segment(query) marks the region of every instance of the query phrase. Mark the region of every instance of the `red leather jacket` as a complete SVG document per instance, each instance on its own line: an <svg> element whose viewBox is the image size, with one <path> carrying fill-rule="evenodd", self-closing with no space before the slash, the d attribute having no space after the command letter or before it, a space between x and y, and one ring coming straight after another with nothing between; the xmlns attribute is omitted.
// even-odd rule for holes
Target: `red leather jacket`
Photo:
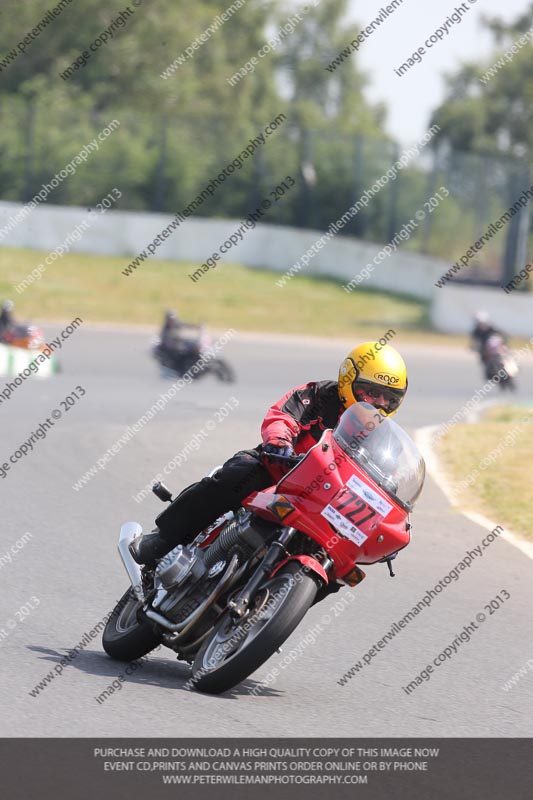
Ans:
<svg viewBox="0 0 533 800"><path fill-rule="evenodd" d="M322 381L308 383L291 390L268 410L262 425L261 432L264 444L291 444L297 454L306 453L320 438L325 429L334 427L345 409L338 396L338 385L336 381Z"/></svg>

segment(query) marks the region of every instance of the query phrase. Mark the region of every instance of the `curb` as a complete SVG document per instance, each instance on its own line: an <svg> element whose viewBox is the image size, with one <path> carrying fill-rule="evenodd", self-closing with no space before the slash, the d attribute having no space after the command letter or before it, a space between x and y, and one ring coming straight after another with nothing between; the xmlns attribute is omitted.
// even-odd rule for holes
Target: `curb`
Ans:
<svg viewBox="0 0 533 800"><path fill-rule="evenodd" d="M21 348L0 344L0 377L16 377L30 365L40 353L40 351L29 351ZM50 356L48 360L40 365L37 371L33 373L32 377L45 378L49 377L58 371L58 362L55 356Z"/></svg>

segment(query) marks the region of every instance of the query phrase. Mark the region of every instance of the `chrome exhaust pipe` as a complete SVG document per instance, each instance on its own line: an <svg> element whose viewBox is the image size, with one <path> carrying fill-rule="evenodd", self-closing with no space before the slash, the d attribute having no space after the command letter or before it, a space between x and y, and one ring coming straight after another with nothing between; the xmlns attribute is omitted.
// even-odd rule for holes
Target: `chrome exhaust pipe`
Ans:
<svg viewBox="0 0 533 800"><path fill-rule="evenodd" d="M120 531L118 546L120 556L129 578L135 595L140 602L145 602L145 597L142 584L142 575L140 566L134 560L129 550L129 544L136 538L142 535L142 528L140 524L136 522L127 522L122 525Z"/></svg>

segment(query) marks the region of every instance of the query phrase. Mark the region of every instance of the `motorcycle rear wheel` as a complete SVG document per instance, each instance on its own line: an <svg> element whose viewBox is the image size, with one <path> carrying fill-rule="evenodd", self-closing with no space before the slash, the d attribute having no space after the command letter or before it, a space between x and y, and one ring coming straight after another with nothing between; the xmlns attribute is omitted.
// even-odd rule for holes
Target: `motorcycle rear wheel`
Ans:
<svg viewBox="0 0 533 800"><path fill-rule="evenodd" d="M235 623L228 610L217 625L212 635L207 638L196 657L192 669L192 682L196 690L217 695L237 685L263 664L293 632L312 605L318 590L318 580L314 573L309 573L298 563L293 562L288 564L261 586L255 599L255 606L246 617Z"/></svg>
<svg viewBox="0 0 533 800"><path fill-rule="evenodd" d="M137 613L142 604L134 595L130 587L117 604L103 631L102 642L105 651L111 658L121 661L129 662L147 654L157 647L161 641L161 635L155 631L154 624L148 621L139 621Z"/></svg>
<svg viewBox="0 0 533 800"><path fill-rule="evenodd" d="M234 371L230 365L225 361L221 359L215 359L212 364L212 369L217 378L222 382L227 383L234 383L236 380L236 376Z"/></svg>

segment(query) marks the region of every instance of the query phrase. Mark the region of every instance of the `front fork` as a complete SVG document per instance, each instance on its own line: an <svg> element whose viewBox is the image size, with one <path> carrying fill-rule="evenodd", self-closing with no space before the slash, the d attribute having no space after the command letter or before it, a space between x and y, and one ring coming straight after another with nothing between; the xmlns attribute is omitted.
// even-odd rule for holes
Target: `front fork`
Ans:
<svg viewBox="0 0 533 800"><path fill-rule="evenodd" d="M231 599L228 603L231 615L235 621L242 618L247 612L260 586L266 578L271 576L285 563L290 560L299 560L307 567L316 571L325 583L329 582L327 571L334 563L328 556L324 564L309 556L297 556L291 557L285 546L292 540L298 529L290 527L283 530L278 539L271 544L262 561L245 586L235 598Z"/></svg>

